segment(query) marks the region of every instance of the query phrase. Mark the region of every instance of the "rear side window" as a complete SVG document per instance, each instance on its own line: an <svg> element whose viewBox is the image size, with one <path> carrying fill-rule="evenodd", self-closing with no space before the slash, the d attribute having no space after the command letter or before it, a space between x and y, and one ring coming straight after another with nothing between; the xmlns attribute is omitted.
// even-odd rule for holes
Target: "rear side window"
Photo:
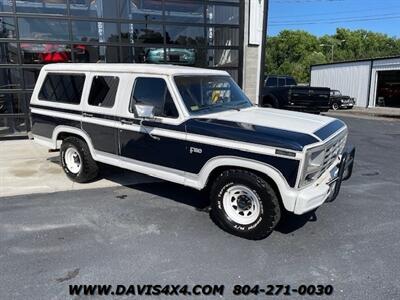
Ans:
<svg viewBox="0 0 400 300"><path fill-rule="evenodd" d="M267 79L266 86L269 87L276 87L277 85L277 78L275 77L270 77Z"/></svg>
<svg viewBox="0 0 400 300"><path fill-rule="evenodd" d="M119 77L109 76L95 76L93 79L88 101L89 105L94 106L110 108L113 107L118 87L119 81Z"/></svg>
<svg viewBox="0 0 400 300"><path fill-rule="evenodd" d="M72 104L80 104L83 89L85 78L85 74L61 74L49 73L46 77L39 93L39 100L42 100L54 102Z"/></svg>
<svg viewBox="0 0 400 300"><path fill-rule="evenodd" d="M166 83L164 79L158 78L137 78L134 85L134 89L132 95L131 107L131 111L133 111L133 105L138 104L149 105L154 106L154 116L173 118L178 118L178 112L172 98Z"/></svg>
<svg viewBox="0 0 400 300"><path fill-rule="evenodd" d="M296 86L297 84L295 80L294 79L294 78L289 77L287 78L286 79L286 85L289 86Z"/></svg>

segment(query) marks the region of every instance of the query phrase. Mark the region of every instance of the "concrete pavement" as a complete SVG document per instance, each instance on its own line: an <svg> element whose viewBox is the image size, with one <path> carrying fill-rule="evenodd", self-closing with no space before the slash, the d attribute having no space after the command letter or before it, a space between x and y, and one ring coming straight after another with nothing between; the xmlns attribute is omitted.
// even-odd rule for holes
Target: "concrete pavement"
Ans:
<svg viewBox="0 0 400 300"><path fill-rule="evenodd" d="M350 129L349 141L358 147L353 177L344 184L337 200L323 206L314 213L303 216L289 216L267 239L260 241L249 241L227 234L212 223L207 214L200 209L204 203L204 195L179 185L163 182L77 191L71 191L0 198L0 299L68 299L68 284L222 284L226 286L225 299L235 299L231 292L234 284L259 284L264 287L269 284L290 284L293 288L303 284L331 284L334 288L334 294L326 299L400 299L400 293L400 219L400 180L398 173L400 169L399 152L400 123L354 119L345 119ZM163 297L144 297L150 299L163 299ZM249 296L236 299L256 299Z"/></svg>
<svg viewBox="0 0 400 300"><path fill-rule="evenodd" d="M366 119L383 119L387 121L396 121L400 120L400 108L379 107L371 108L354 107L353 109L343 109L335 111L331 110L323 114L326 115L336 117L352 117Z"/></svg>
<svg viewBox="0 0 400 300"><path fill-rule="evenodd" d="M110 187L133 184L154 180L149 177L122 169L109 167L106 166L102 167L99 179L91 183L83 184L75 183L68 179L64 173L60 165L59 152L49 153L47 148L37 144L31 140L10 140L6 141L0 141L0 197L18 195L38 193L48 193L52 192L76 190Z"/></svg>
<svg viewBox="0 0 400 300"><path fill-rule="evenodd" d="M356 145L357 151L353 177L344 184L336 202L325 204L315 212L302 216L289 216L266 240L250 241L232 236L219 229L202 209L206 200L203 194L181 186L165 182L136 184L127 186L116 185L108 188L6 197L0 198L0 299L68 299L68 284L224 284L226 288L225 299L235 299L231 291L234 284L266 285L271 284L290 284L293 288L303 284L332 284L335 293L327 299L400 299L400 219L400 179L398 175L400 168L399 152L400 122L392 122L347 118L346 122L350 130L349 142ZM144 297L148 299L163 299L163 297ZM256 299L250 296L236 299Z"/></svg>

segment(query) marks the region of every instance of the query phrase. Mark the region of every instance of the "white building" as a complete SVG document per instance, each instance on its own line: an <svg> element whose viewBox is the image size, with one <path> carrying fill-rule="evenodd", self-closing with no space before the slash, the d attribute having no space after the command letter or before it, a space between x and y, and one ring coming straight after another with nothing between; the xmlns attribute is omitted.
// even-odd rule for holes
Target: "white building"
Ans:
<svg viewBox="0 0 400 300"><path fill-rule="evenodd" d="M380 106L391 107L400 107L400 55L399 57L379 58L375 59L351 61L336 63L316 65L311 66L311 86L322 86L331 88L333 90L340 90L342 94L356 98L356 106L363 107L376 107Z"/></svg>

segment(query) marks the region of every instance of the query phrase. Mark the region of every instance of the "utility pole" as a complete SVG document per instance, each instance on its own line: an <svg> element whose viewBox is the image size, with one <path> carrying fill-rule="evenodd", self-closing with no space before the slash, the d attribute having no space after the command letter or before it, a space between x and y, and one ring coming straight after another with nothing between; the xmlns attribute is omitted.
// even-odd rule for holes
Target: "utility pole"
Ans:
<svg viewBox="0 0 400 300"><path fill-rule="evenodd" d="M335 44L333 43L331 44L320 44L320 47L331 47L331 62L334 62L334 50ZM340 45L347 40L341 40L339 43Z"/></svg>

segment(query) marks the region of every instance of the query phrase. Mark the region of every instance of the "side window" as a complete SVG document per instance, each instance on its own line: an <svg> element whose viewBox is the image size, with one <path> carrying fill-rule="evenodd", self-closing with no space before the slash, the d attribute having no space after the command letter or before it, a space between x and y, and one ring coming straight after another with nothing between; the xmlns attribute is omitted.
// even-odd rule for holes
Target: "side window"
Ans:
<svg viewBox="0 0 400 300"><path fill-rule="evenodd" d="M285 78L278 78L278 86L280 87L285 86Z"/></svg>
<svg viewBox="0 0 400 300"><path fill-rule="evenodd" d="M277 85L277 78L275 77L270 77L267 79L266 86L269 87L276 87Z"/></svg>
<svg viewBox="0 0 400 300"><path fill-rule="evenodd" d="M119 81L119 77L109 76L95 76L93 79L88 101L88 104L92 106L104 107L109 108L113 107L118 87Z"/></svg>
<svg viewBox="0 0 400 300"><path fill-rule="evenodd" d="M63 74L49 73L46 77L39 93L39 100L51 101L54 102L72 104L80 104L83 89L85 78L85 74Z"/></svg>
<svg viewBox="0 0 400 300"><path fill-rule="evenodd" d="M297 84L295 80L293 79L295 78L289 77L287 78L286 79L286 85L289 86L296 86Z"/></svg>
<svg viewBox="0 0 400 300"><path fill-rule="evenodd" d="M133 105L138 104L149 105L154 106L154 115L159 117L178 118L179 115L167 86L165 80L160 78L145 78L137 78L134 85L134 89L132 93L131 106L131 111L133 111Z"/></svg>

